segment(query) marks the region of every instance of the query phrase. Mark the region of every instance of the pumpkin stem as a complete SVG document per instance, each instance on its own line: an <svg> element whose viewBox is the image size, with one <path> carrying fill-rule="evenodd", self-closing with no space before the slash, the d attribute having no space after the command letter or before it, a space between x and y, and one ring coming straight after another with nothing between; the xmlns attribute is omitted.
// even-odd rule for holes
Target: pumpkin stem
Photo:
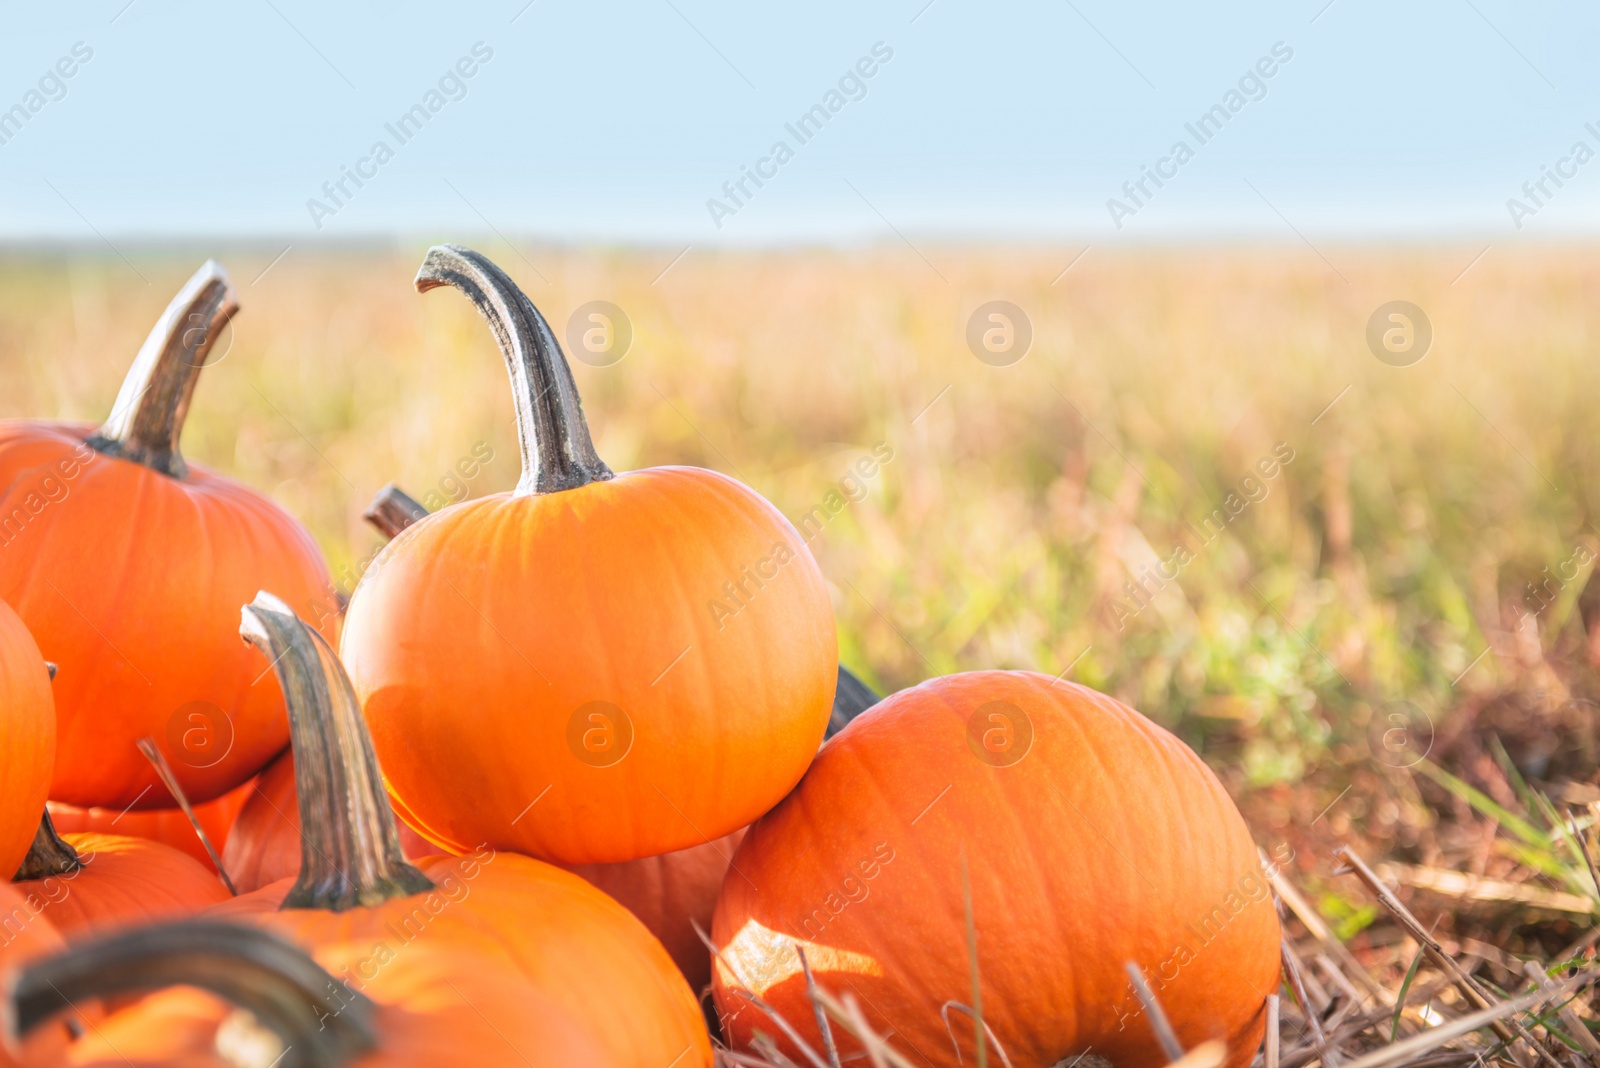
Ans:
<svg viewBox="0 0 1600 1068"><path fill-rule="evenodd" d="M18 1040L56 1016L90 999L181 985L205 989L231 1002L242 1011L223 1022L217 1033L218 1052L230 1063L266 1067L335 1068L352 1062L375 1047L373 1002L333 977L303 950L262 928L221 922L191 921L146 926L76 943L62 952L20 968L10 980L0 1011L11 1039ZM261 1041L263 1028L277 1041ZM228 1042L229 1037L243 1037L243 1042Z"/></svg>
<svg viewBox="0 0 1600 1068"><path fill-rule="evenodd" d="M181 481L189 470L177 447L199 374L214 343L239 308L238 298L223 268L209 259L187 282L152 329L126 375L110 417L86 442L98 452L136 462Z"/></svg>
<svg viewBox="0 0 1600 1068"><path fill-rule="evenodd" d="M430 248L414 282L419 293L448 284L461 290L475 305L492 329L511 375L523 467L514 495L559 492L615 477L595 451L571 370L554 334L537 308L498 266L480 253L454 244Z"/></svg>
<svg viewBox="0 0 1600 1068"><path fill-rule="evenodd" d="M288 705L302 839L302 864L299 878L282 903L283 909L301 908L341 911L433 889L433 882L404 859L395 820L359 703L339 659L321 636L305 625L283 601L264 591L242 610L241 637L261 649L271 662Z"/></svg>
<svg viewBox="0 0 1600 1068"><path fill-rule="evenodd" d="M412 524L430 514L427 508L404 492L391 482L378 492L362 517L387 538L391 540Z"/></svg>
<svg viewBox="0 0 1600 1068"><path fill-rule="evenodd" d="M21 865L13 877L14 881L30 881L71 874L83 868L84 864L76 850L58 835L47 809L42 815L34 840Z"/></svg>

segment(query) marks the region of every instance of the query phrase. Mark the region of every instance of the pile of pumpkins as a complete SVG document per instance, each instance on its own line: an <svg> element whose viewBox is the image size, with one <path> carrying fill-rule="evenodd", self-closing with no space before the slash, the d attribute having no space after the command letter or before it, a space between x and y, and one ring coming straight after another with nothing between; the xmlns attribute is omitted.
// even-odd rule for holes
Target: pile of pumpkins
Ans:
<svg viewBox="0 0 1600 1068"><path fill-rule="evenodd" d="M524 468L516 489L428 513L392 489L370 515L392 536L345 604L333 602L327 568L307 531L260 493L182 458L178 440L206 355L239 305L224 272L208 262L176 297L139 351L110 416L101 426L41 421L0 422L0 872L0 983L5 1065L296 1065L505 1064L709 1068L720 1042L730 1063L846 1061L869 1054L815 1006L828 993L911 1063L962 1064L987 1048L1012 1065L1048 1068L1088 1054L1118 1068L1164 1064L1171 1056L1130 985L1130 963L1150 988L1182 1047L1220 1039L1233 1067L1253 1058L1279 976L1279 926L1250 833L1215 777L1187 746L1128 707L1079 685L1028 671L986 671L936 678L879 701L840 667L829 587L795 527L747 485L703 468L664 467L614 474L596 453L568 363L544 318L504 272L476 251L443 245L429 251L415 285L460 289L486 318L509 368Z"/></svg>

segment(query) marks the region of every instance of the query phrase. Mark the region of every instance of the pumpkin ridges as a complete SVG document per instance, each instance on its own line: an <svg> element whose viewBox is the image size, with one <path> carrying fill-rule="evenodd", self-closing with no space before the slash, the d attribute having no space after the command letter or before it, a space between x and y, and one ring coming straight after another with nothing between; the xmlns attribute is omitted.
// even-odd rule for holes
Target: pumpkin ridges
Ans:
<svg viewBox="0 0 1600 1068"><path fill-rule="evenodd" d="M1231 1065L1247 1064L1260 1033L1262 1000L1277 982L1277 922L1248 832L1217 780L1194 755L1153 724L1108 698L1031 673L983 672L937 680L889 698L831 740L796 791L751 830L734 861L762 888L758 896L737 878L725 881L712 936L803 1034L812 1031L790 939L805 938L819 983L854 987L870 1017L942 1064L956 1060L937 1010L943 999L970 1001L959 858L968 859L987 1019L1016 1063L1051 1063L1090 1044L1120 1066L1159 1065L1166 1060L1137 1016L1134 1002L1121 969L1130 958L1142 966L1186 1045L1213 1036L1212 1019L1224 1024ZM989 700L1005 700L1026 711L1034 728L1033 750L1009 767L987 764L968 746L968 719ZM1212 900L1231 906L1239 902L1213 940L1177 966L1175 951ZM739 1043L750 1036L751 1012L727 989L732 976L716 968L718 1006L731 1014ZM859 866L880 840L896 855L887 863Z"/></svg>
<svg viewBox="0 0 1600 1068"><path fill-rule="evenodd" d="M55 686L61 744L51 797L85 807L154 809L172 803L162 783L134 746L135 738L153 734L194 801L212 800L254 773L288 740L280 699L271 687L251 686L250 658L229 643L203 658L172 651L168 621L185 634L234 615L238 608L230 591L252 584L264 570L283 577L303 609L309 609L321 592L306 573L322 566L314 546L300 534L263 543L256 532L293 522L272 504L243 489L217 498L252 502L233 513L225 528L232 539L246 532L260 551L249 563L208 553L207 528L217 528L214 511L199 507L195 492L217 477L194 464L185 484L112 458L97 457L78 476L68 498L44 510L22 535L37 542L27 570L0 569L0 591L18 601L20 614L44 635L64 669ZM173 749L167 731L173 716L196 699L232 717L233 743L230 753L216 765ZM142 514L161 527L165 537L155 540L138 527L107 523L80 533L106 507L119 514ZM108 570L109 582L75 585L71 576L84 570L84 557ZM152 564L144 547L161 542L163 559L180 562ZM160 607L131 613L121 606L132 603Z"/></svg>
<svg viewBox="0 0 1600 1068"><path fill-rule="evenodd" d="M710 976L710 958L696 928L709 929L714 904L730 859L744 833L743 827L720 839L666 854L617 863L582 865L568 868L624 905L660 940L697 994L707 986ZM390 482L375 497L362 517L391 540L429 514L426 508ZM415 821L401 799L391 791L390 802L404 821ZM445 841L441 847L457 855L471 850ZM852 708L835 717L847 720ZM860 692L875 697L858 684Z"/></svg>
<svg viewBox="0 0 1600 1068"><path fill-rule="evenodd" d="M115 835L82 833L63 835L64 841L79 856L82 866L78 870L12 882L12 888L42 904L44 915L69 941L108 927L186 916L230 898L215 876L185 853L151 840Z"/></svg>
<svg viewBox="0 0 1600 1068"><path fill-rule="evenodd" d="M457 505L448 514L418 523L384 549L358 590L345 625L345 648L364 650L350 665L394 794L444 841L483 841L571 863L604 863L696 845L752 820L793 785L823 736L837 676L837 648L831 629L800 624L784 607L800 602L811 615L831 617L820 573L785 522L762 509L736 526L726 521L729 495L755 495L724 476L698 469L656 467L546 498L485 497ZM787 536L792 556L724 634L716 631L701 604L681 637L661 633L659 626L596 643L583 636L607 632L606 614L636 601L641 607L668 581L670 555L640 554L624 515L679 516L682 498L721 526L724 549L702 544L682 550L705 573L733 577ZM591 699L620 705L635 723L635 748L622 762L604 770L585 766L567 749L567 718ZM580 796L604 775L620 783L630 811L650 816L637 838L611 811L580 826L557 814L563 799ZM502 583L488 571L418 570L417 560L461 557L475 545L492 545L507 560L513 543L525 577L518 597L509 602ZM738 805L724 804L699 770L680 796L684 749L646 748L654 730L684 738L716 736L695 758L716 760ZM457 616L461 626L431 635L426 653L387 637L401 611L416 618ZM442 761L485 786L468 804L457 801L434 771ZM703 657L710 654L726 662L713 685L685 686ZM559 544L579 530L586 540L533 559L532 534ZM552 781L551 796L515 826L510 822ZM468 725L449 711L457 702L480 710ZM393 718L398 700L431 713ZM619 569L610 579L583 581L610 562ZM680 817L650 786L653 781L685 814ZM688 643L695 648L652 687ZM475 663L467 678L450 665ZM528 613L524 602L544 605L541 613ZM764 690L770 708L754 704ZM721 592L707 582L704 596Z"/></svg>

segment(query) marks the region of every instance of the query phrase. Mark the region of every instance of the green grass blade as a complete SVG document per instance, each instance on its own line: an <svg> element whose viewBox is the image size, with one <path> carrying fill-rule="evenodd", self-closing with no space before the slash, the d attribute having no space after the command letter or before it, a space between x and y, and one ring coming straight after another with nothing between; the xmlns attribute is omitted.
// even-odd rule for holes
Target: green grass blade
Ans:
<svg viewBox="0 0 1600 1068"><path fill-rule="evenodd" d="M1406 973L1396 999L1396 1007L1392 1022L1390 1041L1392 1045L1396 1040L1400 1022L1408 992L1417 974L1426 948L1419 943L1417 952Z"/></svg>
<svg viewBox="0 0 1600 1068"><path fill-rule="evenodd" d="M1448 791L1465 801L1481 814L1494 819L1509 831L1530 845L1547 850L1551 849L1553 843L1549 836L1522 817L1505 808L1474 787L1427 760L1423 760L1414 766Z"/></svg>

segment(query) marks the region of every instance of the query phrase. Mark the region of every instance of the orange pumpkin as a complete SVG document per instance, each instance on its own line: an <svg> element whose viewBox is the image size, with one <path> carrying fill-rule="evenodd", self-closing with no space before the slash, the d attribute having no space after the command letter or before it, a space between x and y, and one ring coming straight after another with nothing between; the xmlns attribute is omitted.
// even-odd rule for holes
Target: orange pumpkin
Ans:
<svg viewBox="0 0 1600 1068"><path fill-rule="evenodd" d="M481 848L467 857L433 856L411 866L401 855L398 832L355 694L331 648L276 599L264 593L245 609L241 633L264 651L286 694L294 749L302 844L300 874L217 906L208 916L265 925L304 948L357 991L377 981L422 946L455 947L459 953L498 953L541 994L582 1021L595 1022L606 1063L643 1068L710 1068L712 1055L698 1004L665 950L628 911L571 873L528 858Z"/></svg>
<svg viewBox="0 0 1600 1068"><path fill-rule="evenodd" d="M69 940L120 926L186 916L230 898L213 872L183 852L149 839L89 832L58 836L47 812L39 822L36 837L12 884Z"/></svg>
<svg viewBox="0 0 1600 1068"><path fill-rule="evenodd" d="M44 915L23 894L8 884L0 883L0 989L4 986L6 976L15 969L32 960L58 952L66 943ZM0 1068L21 1068L28 1065L61 1064L70 1033L64 1023L43 1030L29 1037L27 1043L14 1046L0 1038Z"/></svg>
<svg viewBox="0 0 1600 1068"><path fill-rule="evenodd" d="M492 957L460 946L421 944L377 973L363 992L354 992L298 948L263 930L248 926L191 922L142 928L82 944L23 969L7 992L6 1018L19 1033L39 1028L68 1005L92 998L161 990L98 1022L62 1056L38 1063L151 1068L237 1068L242 1064L410 1068L419 1065L477 1068L484 1064L522 1064L537 1068L613 1065L585 1025L538 993L522 978ZM366 948L346 945L331 953L354 960Z"/></svg>
<svg viewBox="0 0 1600 1068"><path fill-rule="evenodd" d="M726 956L713 967L715 1000L735 1049L772 1025L735 990L763 996L820 1049L796 948L802 945L820 986L854 993L878 1032L932 1065L973 1060L971 1018L950 1012L963 1054L954 1049L940 1010L972 1001L963 879L969 877L984 1018L1015 1065L1052 1065L1091 1049L1120 1068L1151 1068L1167 1063L1124 971L1130 961L1141 967L1186 1049L1209 1039L1225 1040L1232 1068L1248 1065L1263 1034L1265 997L1277 989L1280 929L1255 846L1236 808L1209 768L1184 744L1128 707L1094 691L1032 672L977 672L936 679L885 699L830 741L795 791L750 830L733 862L748 878L726 879L711 934Z"/></svg>
<svg viewBox="0 0 1600 1068"><path fill-rule="evenodd" d="M671 853L619 863L575 866L569 869L625 906L660 940L694 991L702 992L710 979L710 954L697 930L708 931L716 902L732 858L746 831L742 828L718 840Z"/></svg>
<svg viewBox="0 0 1600 1068"><path fill-rule="evenodd" d="M56 725L50 671L30 632L10 606L0 601L0 878L16 870L33 842L50 783L56 743Z"/></svg>
<svg viewBox="0 0 1600 1068"><path fill-rule="evenodd" d="M481 843L569 864L622 861L703 844L745 825L783 797L809 765L827 727L837 670L837 643L827 588L800 535L778 511L743 483L704 469L663 466L614 476L594 451L570 369L543 317L500 269L475 252L446 245L430 250L416 281L419 288L461 287L490 322L511 370L524 467L516 490L456 504L407 529L384 549L363 576L348 609L342 648L397 806L424 837L459 854Z"/></svg>
<svg viewBox="0 0 1600 1068"><path fill-rule="evenodd" d="M161 746L189 798L196 804L219 796L253 776L287 741L281 699L272 686L255 686L261 668L230 638L238 606L266 584L308 613L326 598L327 570L307 531L265 497L223 476L183 461L177 443L201 366L238 304L222 269L209 261L178 294L139 351L108 420L101 427L42 421L0 421L0 591L62 671L55 692L59 736L51 798L81 807L156 808L170 805L168 792L134 743L149 735ZM338 617L327 611L330 636Z"/></svg>
<svg viewBox="0 0 1600 1068"><path fill-rule="evenodd" d="M180 808L155 809L146 811L121 811L103 808L82 808L58 802L49 802L48 809L57 831L62 834L95 832L149 839L172 847L187 854L214 872L215 865L189 819ZM252 780L213 800L194 806L195 815L216 849L223 851L230 837L231 831L257 780Z"/></svg>
<svg viewBox="0 0 1600 1068"><path fill-rule="evenodd" d="M293 752L286 751L258 777L250 788L222 855L223 865L240 894L248 893L274 882L297 875L301 864L300 816L295 787L296 775ZM437 853L437 849L400 821L397 826L402 853L408 858L424 857Z"/></svg>

